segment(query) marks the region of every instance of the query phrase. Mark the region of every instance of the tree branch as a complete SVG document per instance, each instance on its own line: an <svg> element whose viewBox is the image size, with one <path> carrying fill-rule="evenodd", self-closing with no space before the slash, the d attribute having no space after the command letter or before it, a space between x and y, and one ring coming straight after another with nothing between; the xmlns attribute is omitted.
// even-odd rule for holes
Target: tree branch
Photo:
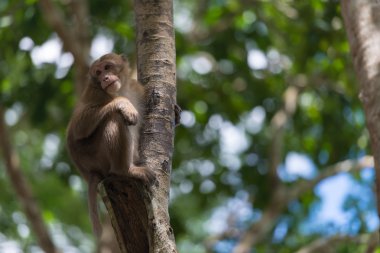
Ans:
<svg viewBox="0 0 380 253"><path fill-rule="evenodd" d="M273 227L276 223L278 218L288 205L292 201L302 196L306 192L314 188L318 183L327 178L343 172L353 173L365 168L369 168L373 167L373 158L370 156L366 156L358 160L349 160L343 161L323 169L321 174L313 180L304 180L297 182L294 186L290 188L284 185L280 185L275 191L268 206L264 210L261 219L250 227L242 236L233 253L248 253L252 247L254 245L261 241L265 236Z"/></svg>
<svg viewBox="0 0 380 253"><path fill-rule="evenodd" d="M87 77L90 44L89 27L89 20L87 0L71 0L70 3L72 15L74 20L72 20L73 28L68 27L65 23L65 17L61 10L50 0L40 0L40 6L44 17L46 21L58 35L62 41L65 49L73 55L76 68L75 83L76 91L78 95L82 92L83 86Z"/></svg>
<svg viewBox="0 0 380 253"><path fill-rule="evenodd" d="M250 247L258 242L268 233L275 223L277 218L286 206L288 199L286 193L287 187L282 184L278 176L277 169L282 159L284 137L284 133L286 126L295 113L298 97L301 89L304 85L301 78L299 78L294 81L295 84L288 87L285 91L283 97L283 107L278 111L276 113L272 119L271 123L272 141L271 139L269 158L270 163L269 166L269 178L270 182L268 183L273 191L269 205L263 213L262 218L249 229L238 244L234 251L236 253L240 253L247 252Z"/></svg>
<svg viewBox="0 0 380 253"><path fill-rule="evenodd" d="M79 62L83 60L80 53L80 47L77 39L73 31L65 25L65 18L62 12L55 5L51 0L40 0L40 6L45 18L47 23L51 26L61 39L63 42L65 49L71 52L76 62Z"/></svg>
<svg viewBox="0 0 380 253"><path fill-rule="evenodd" d="M360 93L359 97L362 101L366 117L367 129L368 127L371 143L371 147L375 162L376 180L377 210L380 215L380 99L379 101L380 93L379 85L380 83L380 47L378 46L380 43L380 24L379 20L380 6L379 1L371 0L341 0L341 8L347 35L351 49L351 53L355 69L360 85Z"/></svg>
<svg viewBox="0 0 380 253"><path fill-rule="evenodd" d="M365 252L363 253L374 253L376 251L377 247L379 244L379 237L377 232L375 232L369 235L369 239L367 241L367 247ZM366 235L361 235L364 236Z"/></svg>
<svg viewBox="0 0 380 253"><path fill-rule="evenodd" d="M363 235L354 236L350 236L336 235L331 237L325 238L321 238L314 241L311 244L304 247L298 250L296 253L312 253L316 252L331 253L335 253L336 249L335 245L339 243L345 242L359 244L364 244L372 241L375 234L361 234Z"/></svg>
<svg viewBox="0 0 380 253"><path fill-rule="evenodd" d="M292 187L288 196L287 201L289 202L300 197L304 192L312 190L318 183L325 179L343 172L350 173L354 173L366 168L374 168L374 161L372 156L365 156L357 160L351 159L340 162L336 164L323 169L321 173L314 179L310 180L304 180L300 181Z"/></svg>
<svg viewBox="0 0 380 253"><path fill-rule="evenodd" d="M284 133L286 126L291 118L292 118L296 110L297 102L300 89L297 85L290 85L285 91L283 97L283 101L284 105L273 117L270 125L272 140L271 139L269 158L270 163L269 164L269 184L271 188L275 190L280 182L278 175L277 169L282 160L283 152Z"/></svg>
<svg viewBox="0 0 380 253"><path fill-rule="evenodd" d="M147 227L148 222L146 210L147 209L144 204L143 196L141 193L142 190L139 184L133 181L127 180L122 180L118 178L108 177L100 183L100 192L109 214L121 252L125 253L129 252L132 253L144 253L149 252L148 233L149 228Z"/></svg>
<svg viewBox="0 0 380 253"><path fill-rule="evenodd" d="M0 107L0 146L5 163L7 173L10 179L12 185L20 202L26 216L36 236L38 243L43 250L48 253L59 253L59 251L54 244L50 236L47 228L43 220L40 209L32 193L31 188L21 170L19 166L19 159L12 146L9 139L9 135L6 131L6 128L4 120L4 110Z"/></svg>
<svg viewBox="0 0 380 253"><path fill-rule="evenodd" d="M80 95L83 90L85 84L87 79L87 75L89 67L88 63L90 58L89 55L91 38L89 33L90 29L89 25L90 19L87 0L70 0L70 9L72 14L74 27L74 34L78 45L80 49L79 54L81 55L77 56L81 59L76 60L75 83L77 94Z"/></svg>

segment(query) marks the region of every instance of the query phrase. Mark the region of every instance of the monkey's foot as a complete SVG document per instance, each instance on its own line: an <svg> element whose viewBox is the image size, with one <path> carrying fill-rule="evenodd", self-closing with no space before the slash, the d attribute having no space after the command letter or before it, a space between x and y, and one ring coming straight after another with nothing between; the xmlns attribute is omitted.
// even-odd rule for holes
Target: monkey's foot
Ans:
<svg viewBox="0 0 380 253"><path fill-rule="evenodd" d="M131 166L128 172L130 176L137 179L142 181L146 184L148 185L152 185L155 181L156 180L156 176L153 170L146 168L148 167L138 166Z"/></svg>

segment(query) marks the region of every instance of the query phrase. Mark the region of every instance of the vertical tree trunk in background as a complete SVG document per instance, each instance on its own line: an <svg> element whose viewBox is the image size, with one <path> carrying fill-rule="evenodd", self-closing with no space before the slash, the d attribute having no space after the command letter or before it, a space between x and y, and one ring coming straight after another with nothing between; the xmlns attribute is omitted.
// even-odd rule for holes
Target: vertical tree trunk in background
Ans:
<svg viewBox="0 0 380 253"><path fill-rule="evenodd" d="M152 205L148 209L148 224L150 231L150 252L172 253L177 252L168 212L170 181L173 148L174 130L174 107L176 103L176 69L175 46L173 19L173 4L172 0L135 0L134 4L136 20L137 46L137 57L138 80L145 86L147 101L147 111L145 117L145 125L143 129L140 144L142 158L150 168L154 169L157 175L157 181L151 192L151 202L145 204Z"/></svg>
<svg viewBox="0 0 380 253"><path fill-rule="evenodd" d="M13 149L9 135L6 129L6 125L4 121L4 111L2 107L0 107L0 150L2 154L6 169L6 171L10 179L10 182L14 189L17 197L34 233L38 243L42 250L47 253L61 253L56 247L49 233L48 228L43 219L41 210L32 192L32 188L27 180L20 167L20 163L18 155Z"/></svg>
<svg viewBox="0 0 380 253"><path fill-rule="evenodd" d="M66 2L70 8L68 17L52 0L41 0L39 3L44 17L46 21L54 30L62 41L65 49L73 55L75 68L75 84L76 92L79 96L83 90L83 89L87 79L89 53L91 42L89 23L90 18L89 17L88 1L82 0L74 0ZM67 26L68 20L71 22L71 26Z"/></svg>
<svg viewBox="0 0 380 253"><path fill-rule="evenodd" d="M378 213L380 209L380 196L379 192L380 188L380 1L376 0L341 0L341 7L347 34L349 41L355 70L360 84L360 93L359 97L363 104L366 117L367 127L369 131L372 151L374 157L376 174L377 204Z"/></svg>
<svg viewBox="0 0 380 253"><path fill-rule="evenodd" d="M69 3L72 19L75 25L72 27L74 36L76 37L76 43L78 48L77 57L75 57L75 73L74 71L75 79L75 86L77 94L81 94L84 88L85 84L87 80L87 76L89 67L88 65L90 57L90 48L91 44L90 29L90 25L89 10L88 1L84 0L70 0Z"/></svg>

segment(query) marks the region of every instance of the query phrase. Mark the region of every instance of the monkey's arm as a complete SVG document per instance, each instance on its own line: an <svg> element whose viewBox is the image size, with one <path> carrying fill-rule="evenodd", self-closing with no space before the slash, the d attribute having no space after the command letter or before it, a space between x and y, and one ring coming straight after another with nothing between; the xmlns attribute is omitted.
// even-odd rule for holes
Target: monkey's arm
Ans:
<svg viewBox="0 0 380 253"><path fill-rule="evenodd" d="M110 102L103 106L95 105L86 105L79 108L76 112L71 123L73 134L75 140L80 140L89 137L96 129L99 125L110 113L119 112L123 116L125 120L127 125L136 125L138 118L138 113L133 105L127 98L121 97L117 97Z"/></svg>

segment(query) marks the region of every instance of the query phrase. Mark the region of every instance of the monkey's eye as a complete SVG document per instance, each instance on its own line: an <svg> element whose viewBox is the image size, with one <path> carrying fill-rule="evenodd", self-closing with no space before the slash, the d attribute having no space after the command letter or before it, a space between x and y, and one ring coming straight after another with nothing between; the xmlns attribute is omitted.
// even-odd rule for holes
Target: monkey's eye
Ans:
<svg viewBox="0 0 380 253"><path fill-rule="evenodd" d="M105 70L109 70L111 67L111 65L110 64L106 64L104 68Z"/></svg>
<svg viewBox="0 0 380 253"><path fill-rule="evenodd" d="M96 70L95 74L97 75L95 76L99 76L101 73L101 71L100 70Z"/></svg>

